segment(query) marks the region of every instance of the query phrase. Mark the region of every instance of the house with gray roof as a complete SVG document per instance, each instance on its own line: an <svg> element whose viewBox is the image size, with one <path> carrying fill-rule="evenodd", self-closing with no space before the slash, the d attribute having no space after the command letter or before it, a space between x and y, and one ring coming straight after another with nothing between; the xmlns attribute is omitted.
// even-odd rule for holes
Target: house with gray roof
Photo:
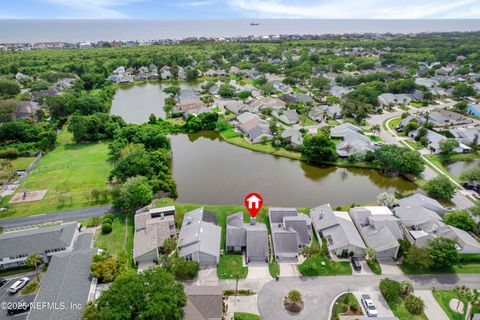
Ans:
<svg viewBox="0 0 480 320"><path fill-rule="evenodd" d="M303 137L301 132L297 129L291 128L287 128L281 133L281 137L284 141L285 142L291 145L292 147L297 148L303 144Z"/></svg>
<svg viewBox="0 0 480 320"><path fill-rule="evenodd" d="M295 208L269 208L269 218L272 237L274 256L277 261L292 259L297 259L301 247L311 244L312 236L311 219L307 216L303 214L299 214Z"/></svg>
<svg viewBox="0 0 480 320"><path fill-rule="evenodd" d="M227 216L226 229L226 250L229 252L240 252L245 251L247 263L254 261L261 261L268 262L269 251L268 240L268 232L265 224L257 223L255 219L251 219L251 223L243 223L243 213L239 212L234 214Z"/></svg>
<svg viewBox="0 0 480 320"><path fill-rule="evenodd" d="M282 112L283 113L278 113L275 111L271 114L280 120L282 122L288 125L292 125L298 123L300 119L298 113L293 109L289 109Z"/></svg>
<svg viewBox="0 0 480 320"><path fill-rule="evenodd" d="M359 256L364 255L366 246L348 213L344 212L333 211L330 205L330 203L310 209L310 217L312 221L313 227L318 239L321 237L325 239L329 253L338 257L339 257L345 254Z"/></svg>
<svg viewBox="0 0 480 320"><path fill-rule="evenodd" d="M171 206L167 207L151 209L145 212L136 213L134 217L135 224L135 228L133 252L133 259L135 264L141 269L145 266L155 265L158 260L158 250L161 249L166 239L176 236L176 231L174 217L175 208Z"/></svg>
<svg viewBox="0 0 480 320"><path fill-rule="evenodd" d="M219 262L221 238L221 227L217 225L215 216L211 213L205 211L203 207L191 211L186 213L185 213L177 244L178 252L179 256L189 260L196 261L202 265L215 265Z"/></svg>
<svg viewBox="0 0 480 320"><path fill-rule="evenodd" d="M220 286L185 286L185 292L187 296L187 303L183 311L184 311L183 320L221 320L223 315L223 288Z"/></svg>
<svg viewBox="0 0 480 320"><path fill-rule="evenodd" d="M428 113L428 121L437 127L452 126L459 125L463 125L472 123L472 120L465 116L461 114L454 112L438 108Z"/></svg>
<svg viewBox="0 0 480 320"><path fill-rule="evenodd" d="M436 200L425 195L418 193L413 194L413 195L400 199L398 203L400 207L415 207L419 206L433 211L443 217L443 215L447 212L446 208L442 205Z"/></svg>
<svg viewBox="0 0 480 320"><path fill-rule="evenodd" d="M476 145L480 145L480 127L471 127L467 128L463 127L459 127L459 128L450 129L449 132L460 142L466 145L467 145L471 146L476 140Z"/></svg>
<svg viewBox="0 0 480 320"><path fill-rule="evenodd" d="M352 90L348 88L335 85L332 85L329 91L330 95L340 98L345 95L352 91Z"/></svg>
<svg viewBox="0 0 480 320"><path fill-rule="evenodd" d="M341 124L330 129L330 136L333 138L342 138L346 135L352 132L361 132L361 128L353 124L347 122L342 124Z"/></svg>
<svg viewBox="0 0 480 320"><path fill-rule="evenodd" d="M367 136L360 133L354 131L350 131L345 134L342 139L343 141L337 144L336 147L337 152L340 157L345 158L350 156L354 154L365 153L369 151L373 151L376 147L375 143Z"/></svg>
<svg viewBox="0 0 480 320"><path fill-rule="evenodd" d="M73 250L78 237L80 223L73 222L47 227L39 228L10 232L0 234L0 270L24 266L29 255L36 254L41 255L43 262L49 262L52 255L58 252L68 252Z"/></svg>
<svg viewBox="0 0 480 320"><path fill-rule="evenodd" d="M309 112L308 113L308 117L312 120L317 122L320 123L323 121L325 111L324 106L317 106L312 108L311 108Z"/></svg>
<svg viewBox="0 0 480 320"><path fill-rule="evenodd" d="M428 149L433 153L437 154L441 152L441 142L448 140L448 138L447 137L436 132L431 130L427 130L427 132L426 136L428 139ZM454 149L454 152L460 153L464 153L472 151L471 150L471 148L464 144L460 142L459 141L459 146ZM418 135L418 129L410 132L408 134L409 137L414 138Z"/></svg>
<svg viewBox="0 0 480 320"><path fill-rule="evenodd" d="M295 93L293 96L295 102L298 102L306 104L310 104L314 102L314 100L308 95L304 93Z"/></svg>
<svg viewBox="0 0 480 320"><path fill-rule="evenodd" d="M325 107L324 111L327 116L331 119L341 119L343 110L342 106L338 104L333 104L335 105L327 106Z"/></svg>
<svg viewBox="0 0 480 320"><path fill-rule="evenodd" d="M379 104L383 107L389 107L399 105L404 105L409 104L412 100L412 98L407 94L400 94L384 93L378 96L378 100Z"/></svg>
<svg viewBox="0 0 480 320"><path fill-rule="evenodd" d="M27 318L29 320L81 320L83 307L95 297L90 293L95 291L96 281L91 274L90 266L93 261L92 257L100 251L96 248L90 248L68 252L62 252L53 254L46 273L41 278L39 291L36 296L33 303L41 305L47 304L60 306L57 308L32 308ZM60 303L64 303L66 307L61 309ZM72 307L72 305L79 308Z"/></svg>
<svg viewBox="0 0 480 320"><path fill-rule="evenodd" d="M399 245L398 240L403 238L403 233L400 227L400 220L392 213L388 207L382 206L367 206L363 207L355 207L350 209L349 214L367 247L373 248L377 253L377 259L388 259L397 257L399 249Z"/></svg>

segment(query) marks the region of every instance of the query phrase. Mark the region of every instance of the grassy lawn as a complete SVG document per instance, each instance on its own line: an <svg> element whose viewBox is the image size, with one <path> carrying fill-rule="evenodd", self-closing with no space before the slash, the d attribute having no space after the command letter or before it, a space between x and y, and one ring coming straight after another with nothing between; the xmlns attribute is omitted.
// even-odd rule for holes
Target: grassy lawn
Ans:
<svg viewBox="0 0 480 320"><path fill-rule="evenodd" d="M436 270L429 270L412 267L404 264L400 265L401 270L406 274L476 274L480 273L480 263L476 262L465 262L454 266L450 269Z"/></svg>
<svg viewBox="0 0 480 320"><path fill-rule="evenodd" d="M177 125L181 125L179 126L186 124L186 121L182 118L184 117L177 117L175 118L167 118L166 121L173 124Z"/></svg>
<svg viewBox="0 0 480 320"><path fill-rule="evenodd" d="M285 149L272 146L271 142L253 144L243 138L243 137L238 136L224 140L227 142L234 145L255 151L261 152L274 155L282 156L298 160L301 158L301 154L298 152L285 150Z"/></svg>
<svg viewBox="0 0 480 320"><path fill-rule="evenodd" d="M8 277L29 272L35 271L35 268L31 267L19 267L17 268L12 268L0 271L0 277Z"/></svg>
<svg viewBox="0 0 480 320"><path fill-rule="evenodd" d="M333 306L331 320L339 320L341 315L363 315L358 301L352 293L345 293L338 298L335 302Z"/></svg>
<svg viewBox="0 0 480 320"><path fill-rule="evenodd" d="M280 275L280 267L278 263L278 262L273 261L275 262L271 262L268 264L270 276L271 275L273 279L274 278L278 275Z"/></svg>
<svg viewBox="0 0 480 320"><path fill-rule="evenodd" d="M413 140L408 140L402 141L411 147L415 150L420 150L425 148L425 147L421 145L421 144L416 141L412 139Z"/></svg>
<svg viewBox="0 0 480 320"><path fill-rule="evenodd" d="M380 265L377 260L367 260L367 263L372 272L377 275L381 275L382 274L382 270Z"/></svg>
<svg viewBox="0 0 480 320"><path fill-rule="evenodd" d="M414 101L413 100L410 104L410 106L417 108L420 108L424 106L422 103Z"/></svg>
<svg viewBox="0 0 480 320"><path fill-rule="evenodd" d="M51 152L45 155L34 170L19 188L19 192L24 189L37 190L47 189L48 191L43 200L13 204L12 206L14 213L5 215L1 218L10 217L23 217L43 213L49 213L59 211L77 209L97 205L87 200L85 194L90 192L95 188L106 188L108 184L108 176L112 166L108 161L108 148L107 143L97 143L93 144L71 144L61 145ZM65 195L66 200L62 202L61 195L62 191Z"/></svg>
<svg viewBox="0 0 480 320"><path fill-rule="evenodd" d="M383 142L383 140L379 137L374 135L370 135L368 136L371 141L376 142Z"/></svg>
<svg viewBox="0 0 480 320"><path fill-rule="evenodd" d="M322 276L345 275L352 275L352 270L349 262L335 262L328 259L323 256L323 254L318 254L310 257L305 260L302 264L298 265L298 270L302 276ZM326 265L322 265L323 262Z"/></svg>
<svg viewBox="0 0 480 320"><path fill-rule="evenodd" d="M311 126L319 124L315 121L314 121L306 116L302 116L300 119L300 125L305 126Z"/></svg>
<svg viewBox="0 0 480 320"><path fill-rule="evenodd" d="M20 295L28 295L32 294L37 293L40 288L40 286L37 280L36 274L27 285L20 291ZM42 279L44 272L40 272L39 275L40 280Z"/></svg>
<svg viewBox="0 0 480 320"><path fill-rule="evenodd" d="M112 232L108 234L102 234L100 229L96 231L95 237L95 241L94 246L105 250L109 254L118 259L119 253L124 252L125 230L125 216L122 214L116 214L112 224Z"/></svg>
<svg viewBox="0 0 480 320"><path fill-rule="evenodd" d="M429 160L445 173L452 178L458 182L460 182L459 178L458 177L453 175L446 169L445 165L448 163L459 161L469 161L474 160L478 158L480 158L480 153L476 152L477 153L460 154L456 154L449 156L444 156L435 154L429 155L425 155L425 157Z"/></svg>
<svg viewBox="0 0 480 320"><path fill-rule="evenodd" d="M412 315L408 312L406 308L405 309L404 300L401 298L397 298L396 300L391 302L387 302L394 315L400 319L401 320L428 320L428 318L424 315L426 314L416 315Z"/></svg>
<svg viewBox="0 0 480 320"><path fill-rule="evenodd" d="M449 303L451 299L455 298L458 299L458 297L454 290L434 290L432 293L435 299L451 320L454 320L465 319L466 308L467 304L465 301L461 301L464 303L464 312L465 313L461 314L453 310L449 307Z"/></svg>
<svg viewBox="0 0 480 320"><path fill-rule="evenodd" d="M402 119L400 117L396 117L389 121L388 119L384 124L384 127L388 129L395 130L396 128L400 123Z"/></svg>
<svg viewBox="0 0 480 320"><path fill-rule="evenodd" d="M27 169L30 164L31 163L32 163L35 158L36 157L20 157L10 161L12 165L13 169L14 172L23 170ZM5 170L1 170L0 173L0 180L4 179L8 179L10 173Z"/></svg>
<svg viewBox="0 0 480 320"><path fill-rule="evenodd" d="M242 255L230 254L224 254L220 259L219 263L217 267L217 277L220 279L237 279L235 278L243 279L247 277L248 271L248 267L244 267L242 264Z"/></svg>
<svg viewBox="0 0 480 320"><path fill-rule="evenodd" d="M261 317L258 315L249 313L239 312L235 312L234 315L234 320L261 320Z"/></svg>

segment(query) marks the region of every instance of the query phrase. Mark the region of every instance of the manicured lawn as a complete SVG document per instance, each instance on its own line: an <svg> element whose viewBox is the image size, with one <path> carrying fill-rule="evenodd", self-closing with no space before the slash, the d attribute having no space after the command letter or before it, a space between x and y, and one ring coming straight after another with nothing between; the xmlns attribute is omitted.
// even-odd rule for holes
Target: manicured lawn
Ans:
<svg viewBox="0 0 480 320"><path fill-rule="evenodd" d="M400 123L402 119L400 117L396 117L389 121L387 120L385 123L385 127L388 129L395 130L396 128Z"/></svg>
<svg viewBox="0 0 480 320"><path fill-rule="evenodd" d="M345 293L338 298L335 302L333 306L331 320L340 320L339 316L344 314L351 315L363 315L358 301L352 293Z"/></svg>
<svg viewBox="0 0 480 320"><path fill-rule="evenodd" d="M268 264L269 270L269 272L273 279L274 278L280 275L280 267L278 263L279 262L272 262Z"/></svg>
<svg viewBox="0 0 480 320"><path fill-rule="evenodd" d="M282 156L298 160L301 158L301 154L299 152L291 151L286 150L282 148L276 148L272 146L271 142L253 144L243 138L243 137L238 136L236 137L230 138L225 141L231 144L248 149L255 151L261 152L274 155Z"/></svg>
<svg viewBox="0 0 480 320"><path fill-rule="evenodd" d="M234 320L261 320L261 317L258 315L249 313L239 312L235 312L234 315Z"/></svg>
<svg viewBox="0 0 480 320"><path fill-rule="evenodd" d="M458 299L458 297L454 290L434 290L432 293L435 299L451 320L454 320L465 319L465 315L467 307L467 303L465 301L461 301L464 303L464 312L465 313L461 314L453 310L449 307L449 304L450 300L455 298Z"/></svg>
<svg viewBox="0 0 480 320"><path fill-rule="evenodd" d="M243 279L247 277L248 271L248 267L244 267L242 264L242 255L228 254L224 254L220 259L220 261L217 267L217 277L220 279L237 279L235 278Z"/></svg>
<svg viewBox="0 0 480 320"><path fill-rule="evenodd" d="M112 166L108 160L108 148L107 143L96 143L92 144L71 144L61 145L51 152L45 155L40 161L34 171L30 174L22 185L18 189L20 193L22 189L37 190L49 190L42 200L22 203L12 204L15 214L5 216L12 217L23 217L37 214L76 209L98 205L92 201L88 201L85 195L95 188L103 189L108 186L108 176ZM61 200L63 192L65 201Z"/></svg>
<svg viewBox="0 0 480 320"><path fill-rule="evenodd" d="M330 260L326 258L321 254L317 254L306 259L302 264L298 265L298 269L302 276L321 276L344 275L352 275L352 270L349 262L335 262ZM324 265L321 264L324 263Z"/></svg>
<svg viewBox="0 0 480 320"><path fill-rule="evenodd" d="M376 142L383 142L383 141L380 137L373 135L369 135L371 136L368 136L371 141Z"/></svg>
<svg viewBox="0 0 480 320"><path fill-rule="evenodd" d="M420 150L426 148L424 147L416 141L412 139L413 140L408 140L402 141L407 144L415 150Z"/></svg>
<svg viewBox="0 0 480 320"><path fill-rule="evenodd" d="M390 308L396 317L397 317L401 320L428 320L428 318L424 315L426 314L416 315L412 315L408 312L406 308L405 309L404 300L401 298L397 298L396 300L391 302L387 302Z"/></svg>
<svg viewBox="0 0 480 320"><path fill-rule="evenodd" d="M174 118L170 118L166 119L166 121L176 125L182 125L186 124L186 121L182 118L184 117L178 117Z"/></svg>
<svg viewBox="0 0 480 320"><path fill-rule="evenodd" d="M403 264L400 265L401 270L406 274L476 274L480 273L480 263L476 262L464 262L454 266L450 269L434 270L423 269L417 268Z"/></svg>
<svg viewBox="0 0 480 320"><path fill-rule="evenodd" d="M242 135L242 134L236 131L235 131L233 127L231 127L223 131L219 132L219 133L224 140L227 140L236 137L241 137Z"/></svg>
<svg viewBox="0 0 480 320"><path fill-rule="evenodd" d="M95 242L94 246L105 250L109 254L118 259L119 253L124 252L125 232L125 215L121 214L116 214L112 224L112 232L108 234L102 234L100 228L97 232L95 236Z"/></svg>
<svg viewBox="0 0 480 320"><path fill-rule="evenodd" d="M300 125L305 126L311 126L319 124L306 116L302 116L300 120Z"/></svg>
<svg viewBox="0 0 480 320"><path fill-rule="evenodd" d="M377 275L381 275L382 274L382 270L380 265L377 260L367 260L367 263L372 272Z"/></svg>

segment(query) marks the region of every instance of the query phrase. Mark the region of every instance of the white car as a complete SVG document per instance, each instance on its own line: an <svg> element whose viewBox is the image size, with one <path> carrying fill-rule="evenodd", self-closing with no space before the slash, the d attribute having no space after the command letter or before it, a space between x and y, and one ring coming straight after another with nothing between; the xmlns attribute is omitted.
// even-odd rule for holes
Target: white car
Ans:
<svg viewBox="0 0 480 320"><path fill-rule="evenodd" d="M367 314L370 317L377 317L378 314L377 309L370 296L366 294L361 296L362 304L363 304Z"/></svg>
<svg viewBox="0 0 480 320"><path fill-rule="evenodd" d="M28 284L30 280L28 277L25 277L18 280L9 288L9 292L12 294L15 294Z"/></svg>

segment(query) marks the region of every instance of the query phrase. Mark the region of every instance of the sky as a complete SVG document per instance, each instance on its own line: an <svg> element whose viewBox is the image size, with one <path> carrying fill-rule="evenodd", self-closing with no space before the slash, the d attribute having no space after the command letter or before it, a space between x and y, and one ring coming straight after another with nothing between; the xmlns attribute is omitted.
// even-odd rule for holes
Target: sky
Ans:
<svg viewBox="0 0 480 320"><path fill-rule="evenodd" d="M0 0L0 19L71 19L75 18L114 19L124 18L143 19L255 19L268 18L353 19L407 19L480 18L480 0Z"/></svg>

